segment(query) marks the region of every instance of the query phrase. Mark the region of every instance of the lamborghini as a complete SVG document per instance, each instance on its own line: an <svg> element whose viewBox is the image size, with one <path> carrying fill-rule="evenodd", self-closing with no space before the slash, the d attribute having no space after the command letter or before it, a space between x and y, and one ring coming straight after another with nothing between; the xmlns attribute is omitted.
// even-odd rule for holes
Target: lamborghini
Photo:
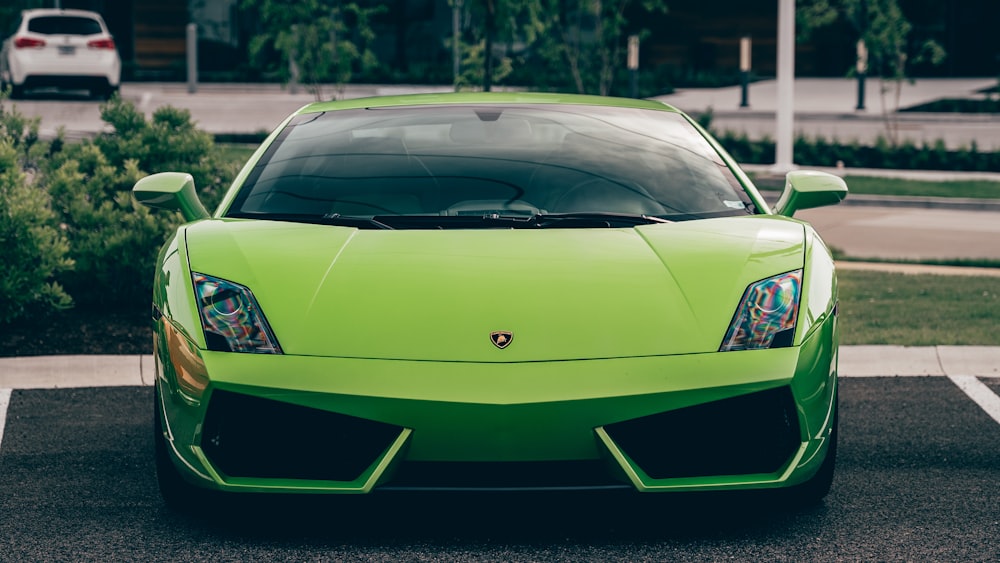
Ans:
<svg viewBox="0 0 1000 563"><path fill-rule="evenodd" d="M838 295L834 260L815 230L792 216L797 210L837 203L848 194L844 180L823 172L792 170L773 206L713 137L682 111L656 101L541 93L456 93L382 97L313 103L288 116L255 151L212 213L201 204L191 175L167 171L142 178L133 188L134 198L149 207L179 212L184 221L162 247L155 268L152 313L155 366L155 455L159 488L168 506L189 509L207 497L239 493L359 494L402 491L623 491L634 493L755 490L808 503L821 501L832 486L837 438Z"/></svg>

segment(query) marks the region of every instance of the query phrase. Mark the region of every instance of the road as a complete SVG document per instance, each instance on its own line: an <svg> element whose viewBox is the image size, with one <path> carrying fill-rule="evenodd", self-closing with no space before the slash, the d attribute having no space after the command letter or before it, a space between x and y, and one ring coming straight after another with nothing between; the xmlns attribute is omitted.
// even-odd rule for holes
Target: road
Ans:
<svg viewBox="0 0 1000 563"><path fill-rule="evenodd" d="M10 395L6 427L0 446L0 561L175 561L270 560L433 561L824 561L847 560L996 561L1000 551L1000 425L946 377L851 377L841 379L841 441L834 489L822 506L798 511L779 511L757 497L598 497L582 494L550 496L395 496L256 499L229 512L184 517L167 511L157 496L151 452L151 388L143 387L14 390ZM1000 377L975 378L994 394L1000 393Z"/></svg>
<svg viewBox="0 0 1000 563"><path fill-rule="evenodd" d="M987 211L901 207L843 205L805 210L796 213L796 217L810 222L828 245L838 248L853 258L934 259L987 259L1000 260L1000 211Z"/></svg>

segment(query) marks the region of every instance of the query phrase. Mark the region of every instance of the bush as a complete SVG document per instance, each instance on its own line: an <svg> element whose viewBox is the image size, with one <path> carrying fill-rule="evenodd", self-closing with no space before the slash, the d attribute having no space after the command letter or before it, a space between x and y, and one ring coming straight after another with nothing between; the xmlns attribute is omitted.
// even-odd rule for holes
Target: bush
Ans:
<svg viewBox="0 0 1000 563"><path fill-rule="evenodd" d="M92 141L66 144L48 160L42 180L53 200L53 207L66 229L71 254L76 262L75 270L63 274L64 286L80 305L119 309L135 309L146 307L151 295L154 264L159 247L182 220L179 214L152 210L135 203L130 191L137 180L148 174L166 171L183 171L193 174L205 206L214 206L221 198L224 182L235 175L235 166L222 163L211 136L195 127L187 111L169 107L159 108L149 120L130 103L116 98L101 106L102 118L114 128L113 132L102 134Z"/></svg>
<svg viewBox="0 0 1000 563"><path fill-rule="evenodd" d="M0 248L4 248L0 255L0 325L7 324L28 314L42 313L71 307L72 300L55 279L58 274L71 268L73 263L67 256L69 244L54 224L55 215L49 205L49 197L45 192L29 184L23 171L26 160L36 155L37 121L29 122L16 112L7 112L0 104Z"/></svg>
<svg viewBox="0 0 1000 563"><path fill-rule="evenodd" d="M81 142L66 151L73 155L48 174L48 188L67 228L66 232L76 264L74 271L63 274L65 286L81 305L120 308L138 308L146 305L151 295L153 267L157 250L170 231L181 219L174 213L164 213L154 216L145 208L135 203L128 190L143 174L133 159L121 168L113 167L95 145Z"/></svg>
<svg viewBox="0 0 1000 563"><path fill-rule="evenodd" d="M187 110L166 106L157 109L149 120L130 103L119 98L114 98L100 107L102 119L114 128L113 132L100 134L94 141L112 166L123 167L129 161L134 160L139 170L147 174L169 171L182 171L192 174L206 208L211 209L217 204L229 180L235 176L235 171L220 159L211 134L197 128ZM130 184L121 188L131 190Z"/></svg>
<svg viewBox="0 0 1000 563"><path fill-rule="evenodd" d="M851 168L882 168L893 169L1000 172L1000 151L981 152L976 143L954 150L947 150L940 140L931 145L925 144L918 146L911 142L906 142L894 147L883 137L878 137L873 146L863 146L856 142L843 144L820 137L812 138L797 136L793 143L793 158L796 163L808 166L836 166L839 161ZM745 133L721 132L712 132L726 150L739 162L747 164L768 164L774 162L775 142L766 136L759 140L751 140Z"/></svg>

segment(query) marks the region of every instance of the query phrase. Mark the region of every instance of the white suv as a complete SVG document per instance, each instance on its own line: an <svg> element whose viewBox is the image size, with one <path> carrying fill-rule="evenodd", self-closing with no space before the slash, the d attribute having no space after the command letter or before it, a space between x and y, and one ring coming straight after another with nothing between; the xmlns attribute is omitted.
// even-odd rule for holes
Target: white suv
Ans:
<svg viewBox="0 0 1000 563"><path fill-rule="evenodd" d="M12 35L4 40L0 54L0 87L11 86L11 98L19 98L28 90L39 88L58 88L88 90L92 96L108 98L117 92L120 84L121 62L113 39L100 15L92 11L61 9L36 9L23 11Z"/></svg>

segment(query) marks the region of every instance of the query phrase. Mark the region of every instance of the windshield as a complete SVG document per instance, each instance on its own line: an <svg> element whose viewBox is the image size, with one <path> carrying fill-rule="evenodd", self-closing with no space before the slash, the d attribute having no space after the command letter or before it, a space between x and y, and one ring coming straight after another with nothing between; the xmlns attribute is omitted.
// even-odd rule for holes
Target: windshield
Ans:
<svg viewBox="0 0 1000 563"><path fill-rule="evenodd" d="M499 217L537 218L566 214L629 216L682 220L752 213L749 197L712 147L686 119L674 112L584 105L482 105L418 106L347 110L298 116L281 133L254 168L228 211L226 216L306 220L310 218L376 218L379 223L406 228L448 228L470 228L480 224L468 219L485 217L482 228L511 226L494 220ZM588 221L535 221L531 226L588 226ZM450 223L441 217L463 218ZM406 215L407 221L392 220Z"/></svg>

